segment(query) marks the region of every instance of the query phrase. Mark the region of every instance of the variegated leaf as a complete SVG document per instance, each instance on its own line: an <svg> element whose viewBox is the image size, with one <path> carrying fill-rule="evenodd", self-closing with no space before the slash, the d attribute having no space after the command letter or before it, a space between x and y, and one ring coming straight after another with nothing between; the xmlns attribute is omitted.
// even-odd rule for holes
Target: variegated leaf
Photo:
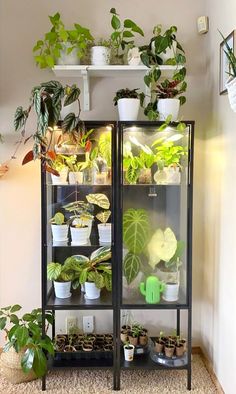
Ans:
<svg viewBox="0 0 236 394"><path fill-rule="evenodd" d="M100 222L105 224L105 222L106 224L111 214L111 211L109 210L106 211L103 211L98 213L96 216L96 217Z"/></svg>
<svg viewBox="0 0 236 394"><path fill-rule="evenodd" d="M87 201L92 204L94 204L104 209L109 209L110 205L110 203L108 197L104 194L99 193L95 193L93 194L88 194L86 197Z"/></svg>

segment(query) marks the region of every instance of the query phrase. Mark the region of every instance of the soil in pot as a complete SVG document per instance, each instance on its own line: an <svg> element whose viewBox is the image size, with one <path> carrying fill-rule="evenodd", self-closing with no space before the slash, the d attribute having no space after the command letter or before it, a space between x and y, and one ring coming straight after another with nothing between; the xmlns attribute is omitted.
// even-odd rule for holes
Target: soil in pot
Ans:
<svg viewBox="0 0 236 394"><path fill-rule="evenodd" d="M165 345L164 349L165 353L165 356L170 358L173 357L175 349L175 346L173 345Z"/></svg>

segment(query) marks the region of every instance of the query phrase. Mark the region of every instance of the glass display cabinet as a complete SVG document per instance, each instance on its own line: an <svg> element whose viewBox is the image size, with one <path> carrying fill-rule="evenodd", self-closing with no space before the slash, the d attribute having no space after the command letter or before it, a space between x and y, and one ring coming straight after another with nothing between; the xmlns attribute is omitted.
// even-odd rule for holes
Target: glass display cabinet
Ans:
<svg viewBox="0 0 236 394"><path fill-rule="evenodd" d="M42 298L43 318L47 310L54 310L55 321L59 310L113 310L113 333L95 333L91 338L77 332L70 335L58 335L53 324L52 335L55 339L55 357L49 361L49 367L113 368L113 389L120 390L120 370L141 368L148 369L187 369L187 387L191 390L191 355L192 231L192 196L194 123L189 121L180 129L174 124L163 128L163 122L99 122L85 122L84 138L75 144L70 139L56 140L54 146L56 154L52 162L53 173L42 172ZM154 339L149 337L144 345L137 344L134 349L134 361L125 361L121 332L122 328L121 316L124 310L150 310L150 314L160 310L174 310L177 314L172 326L176 329L175 352L171 356L158 348L158 334L163 328L158 326ZM186 338L181 337L181 310L188 311ZM180 342L184 342L184 351L179 355ZM173 347L169 336L164 346ZM46 380L44 376L42 388L46 389Z"/></svg>

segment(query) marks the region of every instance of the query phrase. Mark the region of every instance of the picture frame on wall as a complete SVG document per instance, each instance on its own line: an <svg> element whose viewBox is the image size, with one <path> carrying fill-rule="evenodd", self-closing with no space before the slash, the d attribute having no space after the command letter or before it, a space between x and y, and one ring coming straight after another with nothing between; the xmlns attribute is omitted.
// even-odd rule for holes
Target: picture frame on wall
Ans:
<svg viewBox="0 0 236 394"><path fill-rule="evenodd" d="M229 79L229 75L228 72L230 71L229 67L229 63L226 55L224 51L226 46L225 42L223 40L220 44L220 65L219 86L219 91L220 95L227 93L227 90L225 85L228 79ZM225 39L228 45L233 49L233 53L236 54L236 30L233 30Z"/></svg>

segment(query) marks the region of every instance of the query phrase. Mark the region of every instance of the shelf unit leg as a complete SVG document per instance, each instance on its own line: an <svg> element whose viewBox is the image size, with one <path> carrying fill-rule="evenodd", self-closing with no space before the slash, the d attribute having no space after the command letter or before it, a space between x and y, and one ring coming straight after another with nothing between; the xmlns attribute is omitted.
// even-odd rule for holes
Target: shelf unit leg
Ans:
<svg viewBox="0 0 236 394"><path fill-rule="evenodd" d="M42 378L42 391L46 391L46 376L45 374Z"/></svg>
<svg viewBox="0 0 236 394"><path fill-rule="evenodd" d="M180 334L180 311L181 310L177 309L177 321L176 328L177 336L181 335Z"/></svg>
<svg viewBox="0 0 236 394"><path fill-rule="evenodd" d="M190 392L191 388L191 364L190 364L187 371L187 390L189 390Z"/></svg>

